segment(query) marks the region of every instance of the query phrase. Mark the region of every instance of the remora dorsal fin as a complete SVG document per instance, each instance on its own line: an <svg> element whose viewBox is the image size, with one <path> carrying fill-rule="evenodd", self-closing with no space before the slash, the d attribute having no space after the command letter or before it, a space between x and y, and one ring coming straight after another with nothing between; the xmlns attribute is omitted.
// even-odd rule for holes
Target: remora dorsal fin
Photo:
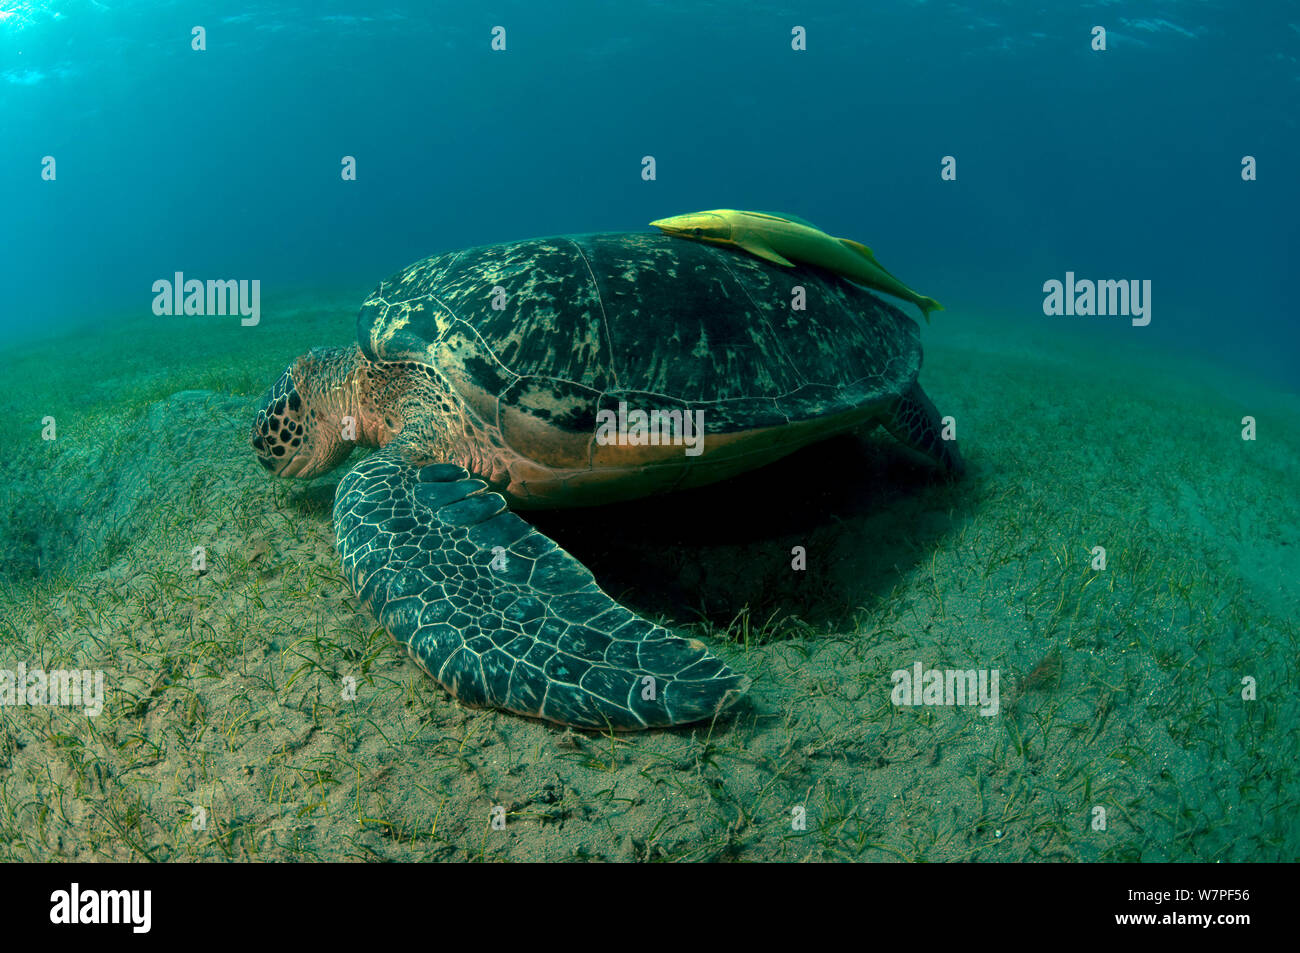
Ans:
<svg viewBox="0 0 1300 953"><path fill-rule="evenodd" d="M862 244L852 240L844 238L839 238L838 241L852 250L864 255L878 265L873 252L870 248Z"/></svg>
<svg viewBox="0 0 1300 953"><path fill-rule="evenodd" d="M874 254L870 248L862 244L849 239L841 238L836 239L843 245L853 251L863 256L882 272L902 284L900 280L890 272L875 258Z"/></svg>

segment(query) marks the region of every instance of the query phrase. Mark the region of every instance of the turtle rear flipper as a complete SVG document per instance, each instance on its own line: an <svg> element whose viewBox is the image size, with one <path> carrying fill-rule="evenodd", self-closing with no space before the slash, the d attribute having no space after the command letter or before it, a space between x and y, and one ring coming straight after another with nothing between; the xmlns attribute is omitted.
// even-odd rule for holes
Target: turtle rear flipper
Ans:
<svg viewBox="0 0 1300 953"><path fill-rule="evenodd" d="M937 409L918 383L914 383L899 396L893 400L881 418L881 423L899 441L928 456L954 476L962 474L966 467L954 440L945 440L942 435L943 424Z"/></svg>
<svg viewBox="0 0 1300 953"><path fill-rule="evenodd" d="M350 471L339 484L333 511L344 576L364 603L435 679L462 702L477 707L493 707L581 728L629 730L675 725L708 719L737 701L750 684L697 642L684 640L636 616L600 590L590 572L555 543L506 509L505 501L462 468L448 464L417 466L403 458L400 438Z"/></svg>

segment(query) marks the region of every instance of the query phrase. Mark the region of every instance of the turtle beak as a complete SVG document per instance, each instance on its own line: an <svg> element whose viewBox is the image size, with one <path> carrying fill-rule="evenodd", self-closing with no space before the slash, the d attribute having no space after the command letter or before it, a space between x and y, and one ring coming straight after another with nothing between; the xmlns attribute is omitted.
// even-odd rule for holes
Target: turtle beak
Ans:
<svg viewBox="0 0 1300 953"><path fill-rule="evenodd" d="M297 456L301 445L302 428L295 416L301 404L295 389L290 367L264 397L251 427L249 441L261 464L275 476L289 475L290 465Z"/></svg>
<svg viewBox="0 0 1300 953"><path fill-rule="evenodd" d="M275 474L278 465L281 461L270 455L268 443L255 423L250 435L250 443L260 463L269 471Z"/></svg>
<svg viewBox="0 0 1300 953"><path fill-rule="evenodd" d="M262 466L274 475L278 475L278 472L285 462L284 458L274 456L271 449L273 445L272 440L263 430L263 423L266 419L264 414L259 413L257 422L254 423L250 433L250 444Z"/></svg>

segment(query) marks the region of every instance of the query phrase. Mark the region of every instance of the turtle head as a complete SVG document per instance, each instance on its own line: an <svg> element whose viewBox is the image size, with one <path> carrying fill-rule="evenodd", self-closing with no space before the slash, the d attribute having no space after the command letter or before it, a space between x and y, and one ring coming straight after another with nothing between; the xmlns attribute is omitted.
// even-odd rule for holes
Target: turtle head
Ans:
<svg viewBox="0 0 1300 953"><path fill-rule="evenodd" d="M250 442L262 465L276 476L310 478L331 471L346 459L357 442L356 411L349 407L347 384L361 357L358 348L317 348L297 358L286 370L263 398L251 431Z"/></svg>

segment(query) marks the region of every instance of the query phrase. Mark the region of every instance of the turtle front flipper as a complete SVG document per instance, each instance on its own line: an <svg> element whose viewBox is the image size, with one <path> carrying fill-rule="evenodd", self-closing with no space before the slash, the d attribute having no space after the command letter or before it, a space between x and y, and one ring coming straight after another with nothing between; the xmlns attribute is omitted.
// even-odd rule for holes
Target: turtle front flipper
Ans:
<svg viewBox="0 0 1300 953"><path fill-rule="evenodd" d="M698 642L684 640L640 618L604 594L584 565L507 509L504 499L457 465L412 465L401 455L400 438L350 471L339 484L333 512L344 575L362 601L437 681L461 701L472 706L498 708L575 727L624 730L669 726L710 718L736 701L748 687L749 679L733 672Z"/></svg>
<svg viewBox="0 0 1300 953"><path fill-rule="evenodd" d="M942 435L942 420L937 409L918 383L914 383L893 401L881 419L884 426L899 441L928 456L954 476L961 475L966 469L955 440L945 440Z"/></svg>

